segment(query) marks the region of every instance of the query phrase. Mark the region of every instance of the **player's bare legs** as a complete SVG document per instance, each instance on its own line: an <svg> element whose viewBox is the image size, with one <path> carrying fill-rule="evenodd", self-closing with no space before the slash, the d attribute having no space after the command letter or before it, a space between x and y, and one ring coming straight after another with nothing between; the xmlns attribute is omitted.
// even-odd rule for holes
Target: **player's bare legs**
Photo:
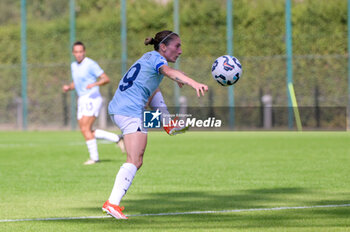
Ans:
<svg viewBox="0 0 350 232"><path fill-rule="evenodd" d="M153 110L160 110L161 114L161 122L163 123L163 127L166 132L170 135L174 135L186 132L189 128L185 126L184 127L180 127L177 123L177 117L173 120L171 120L170 114L166 105L162 94L159 88L157 88L149 99L148 104Z"/></svg>
<svg viewBox="0 0 350 232"><path fill-rule="evenodd" d="M99 129L97 129L93 131L93 134L96 139L103 139L112 142L116 143L119 147L121 149L122 153L125 153L125 147L124 142L123 135L117 135L117 134L106 131Z"/></svg>
<svg viewBox="0 0 350 232"><path fill-rule="evenodd" d="M97 147L97 143L92 130L92 126L97 117L92 116L82 116L82 118L78 120L79 125L81 132L84 137L86 141L86 145L87 145L90 157L89 160L83 163L87 165L94 164L99 161L99 157Z"/></svg>
<svg viewBox="0 0 350 232"><path fill-rule="evenodd" d="M96 118L95 116L84 116L79 120L78 121L81 132L83 135L86 141L88 148L90 156L90 159L83 164L87 164L86 165L94 164L99 161L99 157L97 148L97 144L96 139L103 139L117 143L124 154L125 151L123 137L116 134L101 130L98 129L94 131L92 129L93 123L95 122Z"/></svg>
<svg viewBox="0 0 350 232"><path fill-rule="evenodd" d="M92 116L84 116L79 120L78 121L81 132L83 135L86 141L90 140L95 138L92 130L92 126L96 119L96 117Z"/></svg>
<svg viewBox="0 0 350 232"><path fill-rule="evenodd" d="M127 155L127 159L120 169L117 175L112 192L108 200L104 205L102 209L105 212L109 214L117 219L128 219L122 212L123 208L119 206L120 202L122 198L126 193L130 186L135 175L137 170L142 166L143 160L143 155L145 151L147 142L147 134L140 132L133 133L124 135L124 139Z"/></svg>
<svg viewBox="0 0 350 232"><path fill-rule="evenodd" d="M143 155L145 151L147 142L147 134L145 133L140 132L136 132L134 133L128 134L124 136L124 140L127 154L127 158L126 162L134 164L137 168L138 169L142 166L143 160Z"/></svg>

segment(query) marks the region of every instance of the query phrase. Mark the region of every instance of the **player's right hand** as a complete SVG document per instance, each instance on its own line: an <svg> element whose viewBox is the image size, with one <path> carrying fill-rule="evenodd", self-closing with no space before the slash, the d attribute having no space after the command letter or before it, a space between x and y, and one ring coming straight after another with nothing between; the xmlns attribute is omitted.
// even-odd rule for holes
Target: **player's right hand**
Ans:
<svg viewBox="0 0 350 232"><path fill-rule="evenodd" d="M70 90L70 86L68 85L63 85L62 89L64 92L68 92Z"/></svg>

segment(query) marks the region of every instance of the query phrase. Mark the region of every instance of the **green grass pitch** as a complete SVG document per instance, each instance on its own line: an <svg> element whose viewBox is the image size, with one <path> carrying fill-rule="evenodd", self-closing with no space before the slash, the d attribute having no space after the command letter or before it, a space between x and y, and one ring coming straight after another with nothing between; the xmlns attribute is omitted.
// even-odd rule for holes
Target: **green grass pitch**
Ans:
<svg viewBox="0 0 350 232"><path fill-rule="evenodd" d="M103 216L101 208L111 191L116 174L125 158L115 144L99 142L99 151L102 162L93 166L85 166L81 164L88 158L86 146L80 132L0 132L0 231L192 231L350 231L350 206L343 206L350 203L350 132L191 132L171 137L162 132L150 132L143 166L137 173L133 183L121 205L125 206L125 214L130 215L129 220L117 220ZM7 219L34 219L36 218L64 218L56 221L3 221ZM195 211L203 212L198 214L160 215L146 216L144 214L178 213ZM308 208L272 210L278 207L298 207L304 205ZM67 218L92 216L95 218L69 220ZM336 205L325 209L314 207L322 205ZM239 212L219 212L225 210L236 210L247 209ZM270 209L262 211L249 211L249 209ZM216 211L209 214L203 211Z"/></svg>

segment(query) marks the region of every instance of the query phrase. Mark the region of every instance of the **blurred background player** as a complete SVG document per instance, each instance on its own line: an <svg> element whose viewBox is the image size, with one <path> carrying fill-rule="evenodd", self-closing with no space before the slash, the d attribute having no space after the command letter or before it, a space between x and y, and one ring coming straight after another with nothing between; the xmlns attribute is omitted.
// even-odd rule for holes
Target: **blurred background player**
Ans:
<svg viewBox="0 0 350 232"><path fill-rule="evenodd" d="M128 219L122 212L124 208L119 206L121 200L128 190L137 171L141 166L143 162L143 157L147 143L147 131L143 126L142 114L149 98L157 89L164 76L168 76L172 80L177 82L181 85L185 84L190 86L195 89L198 97L204 96L204 92L208 91L208 86L195 81L183 73L168 66L168 62L175 62L182 52L181 47L181 41L179 37L176 33L169 31L161 31L155 35L155 38L146 38L145 45L154 44L154 51L145 53L141 58L134 63L121 80L114 96L109 105L108 110L113 122L120 128L123 134L127 156L126 162L122 165L116 176L115 182L109 199L103 205L102 210L117 219Z"/></svg>
<svg viewBox="0 0 350 232"><path fill-rule="evenodd" d="M119 146L124 153L124 144L122 136L102 130L98 129L94 131L92 129L93 124L98 116L102 103L102 98L98 87L107 84L110 80L109 78L95 61L85 56L85 47L83 43L78 41L73 44L72 52L76 60L76 61L71 64L71 69L73 82L68 85L63 85L63 91L66 92L75 89L79 97L78 100L78 104L77 117L80 129L86 141L90 157L84 164L89 165L94 164L99 161L99 157L96 139L103 139L118 143Z"/></svg>

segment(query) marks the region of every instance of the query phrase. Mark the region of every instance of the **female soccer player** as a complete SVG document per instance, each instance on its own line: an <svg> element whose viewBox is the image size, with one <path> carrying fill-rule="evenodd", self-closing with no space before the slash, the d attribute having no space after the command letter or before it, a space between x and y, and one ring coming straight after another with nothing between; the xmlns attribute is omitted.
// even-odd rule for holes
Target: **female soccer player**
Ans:
<svg viewBox="0 0 350 232"><path fill-rule="evenodd" d="M134 63L119 83L117 90L113 98L109 104L108 110L113 122L120 128L123 134L127 155L126 163L123 164L116 176L115 182L110 197L103 205L102 210L117 219L128 219L122 212L123 208L119 206L121 200L129 188L135 175L137 170L141 167L147 142L147 130L143 127L142 114L145 106L149 98L158 87L164 76L164 75L177 82L181 85L185 84L190 86L195 89L198 97L203 96L205 91L208 91L208 86L197 82L187 76L180 71L174 69L168 66L168 62L175 62L182 52L180 37L175 33L167 30L156 33L155 38L146 38L145 45L154 44L154 51L145 53L141 58Z"/></svg>
<svg viewBox="0 0 350 232"><path fill-rule="evenodd" d="M83 43L78 41L73 44L72 52L76 60L76 61L71 64L71 69L73 82L68 85L63 85L63 91L66 92L75 89L79 97L78 100L78 108L77 117L81 131L86 141L90 157L84 164L87 165L95 164L99 161L99 157L96 139L105 139L117 143L123 152L125 152L122 136L98 129L94 131L92 130L92 126L99 113L102 103L102 98L99 91L99 87L110 82L109 78L95 61L85 56L85 47Z"/></svg>

